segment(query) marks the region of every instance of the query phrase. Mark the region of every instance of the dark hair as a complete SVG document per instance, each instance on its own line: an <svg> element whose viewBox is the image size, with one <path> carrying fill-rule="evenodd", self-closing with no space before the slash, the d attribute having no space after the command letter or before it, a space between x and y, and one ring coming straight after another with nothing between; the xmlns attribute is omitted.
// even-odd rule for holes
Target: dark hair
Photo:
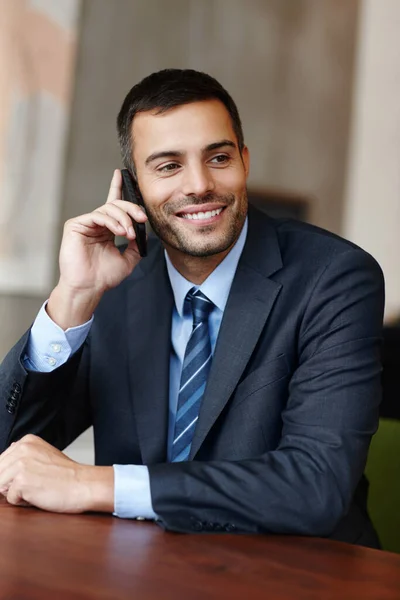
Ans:
<svg viewBox="0 0 400 600"><path fill-rule="evenodd" d="M135 168L132 155L133 144L132 135L132 123L136 113L145 111L156 110L156 114L161 114L177 106L203 100L218 99L223 103L229 113L237 140L240 153L242 152L244 141L242 127L238 111L235 103L229 94L216 79L205 73L189 69L166 69L154 73L146 77L132 88L127 95L117 116L117 128L122 157L125 166L135 173Z"/></svg>

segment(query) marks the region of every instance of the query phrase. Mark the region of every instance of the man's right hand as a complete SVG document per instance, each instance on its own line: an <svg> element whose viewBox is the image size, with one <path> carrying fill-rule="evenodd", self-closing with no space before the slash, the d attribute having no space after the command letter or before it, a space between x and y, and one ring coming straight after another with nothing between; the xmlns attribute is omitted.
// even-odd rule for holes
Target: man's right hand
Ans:
<svg viewBox="0 0 400 600"><path fill-rule="evenodd" d="M112 180L106 204L87 214L69 220L65 223L60 252L60 279L49 300L46 309L52 320L65 330L88 321L105 291L116 286L130 274L141 259L138 249L132 224L131 217L137 222L144 223L148 218L140 207L122 199L122 179L120 170L115 170ZM114 243L115 235L124 236L128 239L128 246L122 255Z"/></svg>

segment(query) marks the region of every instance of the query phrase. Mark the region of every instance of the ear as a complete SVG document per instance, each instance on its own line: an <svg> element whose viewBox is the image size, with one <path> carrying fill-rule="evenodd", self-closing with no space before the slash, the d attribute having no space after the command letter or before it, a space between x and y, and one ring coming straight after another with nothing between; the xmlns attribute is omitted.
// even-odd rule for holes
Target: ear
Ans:
<svg viewBox="0 0 400 600"><path fill-rule="evenodd" d="M246 176L246 180L247 179L249 175L250 163L250 159L249 150L247 146L244 146L242 150L241 156L245 171Z"/></svg>

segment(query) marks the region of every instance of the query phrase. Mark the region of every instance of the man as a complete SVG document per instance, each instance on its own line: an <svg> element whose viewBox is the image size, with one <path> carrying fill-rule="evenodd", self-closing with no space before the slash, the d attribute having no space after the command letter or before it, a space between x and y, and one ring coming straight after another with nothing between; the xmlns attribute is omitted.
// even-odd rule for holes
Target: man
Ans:
<svg viewBox="0 0 400 600"><path fill-rule="evenodd" d="M208 531L269 532L325 536L375 547L379 544L366 511L366 481L362 476L370 440L377 427L380 396L380 368L379 355L383 306L383 280L379 267L370 256L352 244L316 227L289 221L275 221L248 207L246 193L249 159L236 106L222 86L208 75L190 70L165 70L149 76L129 91L118 117L118 130L124 162L137 179L147 212L121 199L121 172L115 170L106 205L66 223L60 253L60 279L34 324L6 357L1 372L2 413L0 435L3 453L0 457L0 490L12 504L28 504L58 512L105 511L123 517L156 519L164 528L177 531ZM97 466L78 465L59 452L93 423ZM159 239L149 239L149 256L140 260L130 219L144 223L147 217ZM124 235L129 243L123 253L114 247L114 235Z"/></svg>

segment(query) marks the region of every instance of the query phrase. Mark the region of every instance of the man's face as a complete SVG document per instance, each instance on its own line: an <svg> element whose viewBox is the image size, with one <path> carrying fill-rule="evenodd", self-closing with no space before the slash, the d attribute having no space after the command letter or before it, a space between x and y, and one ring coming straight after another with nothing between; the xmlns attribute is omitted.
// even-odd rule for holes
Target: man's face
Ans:
<svg viewBox="0 0 400 600"><path fill-rule="evenodd" d="M133 155L140 187L150 224L165 245L187 255L204 257L224 252L232 246L240 234L247 212L246 182L248 173L248 150L244 147L241 157L229 114L223 104L217 100L208 100L180 106L158 115L151 111L137 114L133 122Z"/></svg>

